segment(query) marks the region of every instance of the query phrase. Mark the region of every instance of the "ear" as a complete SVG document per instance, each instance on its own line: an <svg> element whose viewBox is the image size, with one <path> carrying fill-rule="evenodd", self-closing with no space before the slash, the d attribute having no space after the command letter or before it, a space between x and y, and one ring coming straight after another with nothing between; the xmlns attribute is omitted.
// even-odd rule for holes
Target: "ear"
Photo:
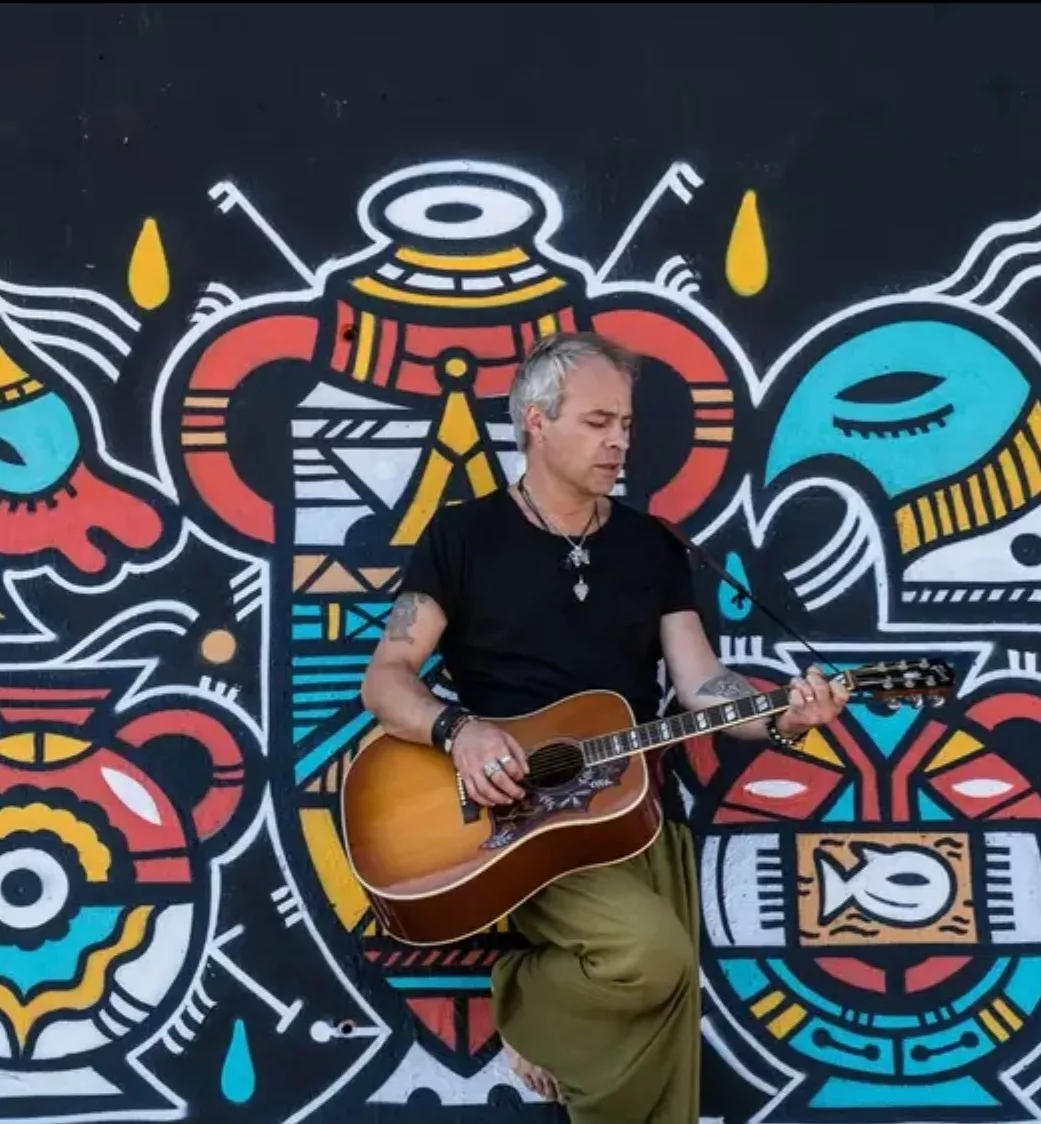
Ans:
<svg viewBox="0 0 1041 1124"><path fill-rule="evenodd" d="M538 405L528 405L526 411L525 418L530 440L534 443L540 443L544 438L544 430L546 419L544 414Z"/></svg>

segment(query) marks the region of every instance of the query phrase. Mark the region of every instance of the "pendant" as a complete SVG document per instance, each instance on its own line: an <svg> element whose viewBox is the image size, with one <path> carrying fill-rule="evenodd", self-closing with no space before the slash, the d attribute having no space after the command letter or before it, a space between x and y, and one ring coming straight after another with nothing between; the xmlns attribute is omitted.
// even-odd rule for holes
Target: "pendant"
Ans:
<svg viewBox="0 0 1041 1124"><path fill-rule="evenodd" d="M581 576L573 588L576 596L580 602L584 600L589 591L589 587Z"/></svg>
<svg viewBox="0 0 1041 1124"><path fill-rule="evenodd" d="M590 560L588 552L583 546L574 546L569 554L568 561L572 568L578 568L585 565L589 565Z"/></svg>

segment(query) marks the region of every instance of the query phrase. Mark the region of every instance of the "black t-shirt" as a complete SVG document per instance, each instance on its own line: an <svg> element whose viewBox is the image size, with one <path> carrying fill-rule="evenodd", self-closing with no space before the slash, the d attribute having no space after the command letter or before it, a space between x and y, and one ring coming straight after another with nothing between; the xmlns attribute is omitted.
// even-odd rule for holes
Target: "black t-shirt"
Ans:
<svg viewBox="0 0 1041 1124"><path fill-rule="evenodd" d="M589 590L583 602L574 595L577 572L565 565L570 548L566 540L532 524L504 489L482 498L439 508L412 553L400 589L429 595L442 607L448 622L439 648L462 705L485 718L514 717L547 706L575 693L595 689L615 691L628 701L638 722L651 721L659 712L661 697L658 675L661 618L668 613L697 609L690 562L683 544L654 517L614 500L610 517L584 541L591 560L581 571Z"/></svg>

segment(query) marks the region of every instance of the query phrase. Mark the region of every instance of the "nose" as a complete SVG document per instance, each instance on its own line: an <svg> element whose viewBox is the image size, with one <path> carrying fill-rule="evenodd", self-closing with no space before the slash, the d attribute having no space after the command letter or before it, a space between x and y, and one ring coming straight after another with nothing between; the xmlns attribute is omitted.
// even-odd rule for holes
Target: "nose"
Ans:
<svg viewBox="0 0 1041 1124"><path fill-rule="evenodd" d="M624 451L628 449L630 441L630 434L628 429L622 426L612 427L609 435L608 442L611 447Z"/></svg>

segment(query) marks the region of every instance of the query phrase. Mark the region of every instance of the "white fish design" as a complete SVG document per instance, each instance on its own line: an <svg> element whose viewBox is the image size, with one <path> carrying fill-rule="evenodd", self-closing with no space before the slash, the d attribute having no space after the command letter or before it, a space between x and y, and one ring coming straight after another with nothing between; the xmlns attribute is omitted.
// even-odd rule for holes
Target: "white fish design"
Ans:
<svg viewBox="0 0 1041 1124"><path fill-rule="evenodd" d="M894 926L919 927L937 919L951 907L956 887L954 877L948 865L932 851L913 845L886 846L872 843L853 844L852 849L860 861L853 870L846 870L827 852L818 849L815 856L821 895L820 924L826 924L844 910L853 900L865 915Z"/></svg>

